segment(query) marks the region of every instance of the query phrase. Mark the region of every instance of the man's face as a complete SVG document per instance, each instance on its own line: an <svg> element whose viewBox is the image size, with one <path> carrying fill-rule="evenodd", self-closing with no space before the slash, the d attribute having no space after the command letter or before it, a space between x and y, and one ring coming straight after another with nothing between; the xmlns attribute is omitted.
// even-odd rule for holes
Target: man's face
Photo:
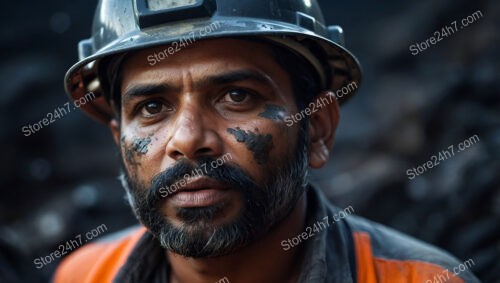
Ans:
<svg viewBox="0 0 500 283"><path fill-rule="evenodd" d="M151 65L147 57L163 51L166 47L150 49L130 55L122 66L123 78L121 89L122 99L120 127L115 127L114 134L120 141L122 157L124 163L126 188L135 213L140 220L169 250L188 257L209 257L227 254L256 240L290 213L303 193L307 170L306 135L302 124L287 126L283 118L298 112L289 76L274 59L270 48L262 43L232 39L220 39L194 43L164 60Z"/></svg>

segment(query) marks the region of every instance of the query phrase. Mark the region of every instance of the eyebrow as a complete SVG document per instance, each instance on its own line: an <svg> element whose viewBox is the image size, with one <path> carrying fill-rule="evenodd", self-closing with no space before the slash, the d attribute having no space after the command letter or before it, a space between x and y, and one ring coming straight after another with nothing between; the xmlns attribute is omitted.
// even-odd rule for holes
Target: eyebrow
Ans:
<svg viewBox="0 0 500 283"><path fill-rule="evenodd" d="M238 70L240 71L235 71L206 77L200 80L199 82L195 83L195 87L202 88L208 85L213 84L228 84L237 82L242 81L253 81L264 84L268 85L272 85L270 79L265 75L259 72L251 70Z"/></svg>
<svg viewBox="0 0 500 283"><path fill-rule="evenodd" d="M166 84L139 84L141 85L136 85L131 87L127 89L123 95L123 102L128 101L135 97L149 96L154 94L170 92L176 90L176 88L170 85Z"/></svg>
<svg viewBox="0 0 500 283"><path fill-rule="evenodd" d="M205 77L194 83L194 88L198 89L202 89L214 84L216 85L236 83L242 81L254 81L265 85L269 87L275 86L271 79L267 76L257 71L249 70L240 70L231 72L220 74ZM122 100L126 102L136 97L148 96L161 93L176 92L180 91L180 87L173 86L167 83L159 83L157 84L153 83L151 84L143 84L135 85L127 89L122 96Z"/></svg>

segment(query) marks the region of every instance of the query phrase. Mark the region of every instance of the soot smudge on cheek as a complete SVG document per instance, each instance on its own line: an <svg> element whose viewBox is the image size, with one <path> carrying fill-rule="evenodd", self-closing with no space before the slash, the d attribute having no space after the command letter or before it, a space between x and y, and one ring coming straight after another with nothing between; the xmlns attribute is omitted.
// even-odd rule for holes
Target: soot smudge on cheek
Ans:
<svg viewBox="0 0 500 283"><path fill-rule="evenodd" d="M124 157L128 164L133 165L140 165L140 162L137 162L137 156L140 155L146 154L148 151L148 147L151 142L151 138L150 137L144 138L135 138L131 145L126 144L126 138L124 135L121 139L121 145L125 156Z"/></svg>
<svg viewBox="0 0 500 283"><path fill-rule="evenodd" d="M264 110L264 112L260 113L258 116L272 120L279 121L284 121L285 117L285 110L283 107L276 105L270 104L266 104Z"/></svg>
<svg viewBox="0 0 500 283"><path fill-rule="evenodd" d="M251 131L245 131L239 128L235 128L237 129L229 128L228 127L227 132L231 134L235 137L237 141L245 144L248 149L252 152L258 164L263 164L267 162L269 155L269 153L273 146L272 135L268 134L263 135L261 134L257 134Z"/></svg>
<svg viewBox="0 0 500 283"><path fill-rule="evenodd" d="M148 146L151 142L151 138L149 137L145 138L138 138L134 139L132 146L132 148L136 153L141 154L146 154L148 151Z"/></svg>
<svg viewBox="0 0 500 283"><path fill-rule="evenodd" d="M130 165L141 165L135 159L134 151L124 142L123 141L121 146L125 161Z"/></svg>

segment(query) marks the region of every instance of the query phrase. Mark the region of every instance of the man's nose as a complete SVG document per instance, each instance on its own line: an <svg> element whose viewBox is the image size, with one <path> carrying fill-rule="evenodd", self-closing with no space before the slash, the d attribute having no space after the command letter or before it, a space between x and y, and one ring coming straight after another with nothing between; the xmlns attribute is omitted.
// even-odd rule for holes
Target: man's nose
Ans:
<svg viewBox="0 0 500 283"><path fill-rule="evenodd" d="M172 135L166 147L166 151L170 158L177 160L181 158L195 159L204 156L219 156L222 152L222 143L215 129L211 127L215 123L209 123L208 119L203 115L201 107L187 106L179 110L178 114L173 126Z"/></svg>

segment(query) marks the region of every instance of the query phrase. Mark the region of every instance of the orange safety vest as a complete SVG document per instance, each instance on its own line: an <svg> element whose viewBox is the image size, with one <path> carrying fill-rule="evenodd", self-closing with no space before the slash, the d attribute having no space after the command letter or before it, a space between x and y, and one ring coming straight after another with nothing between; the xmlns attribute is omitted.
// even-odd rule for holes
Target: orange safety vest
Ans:
<svg viewBox="0 0 500 283"><path fill-rule="evenodd" d="M54 283L77 283L112 282L134 247L147 229L138 228L116 242L100 242L88 244L71 255L60 264L54 278ZM412 260L399 260L375 257L372 252L370 235L363 232L355 232L354 236L356 256L357 276L359 283L405 282L420 283L432 282L463 283L462 279L453 276L451 270L448 278L446 270L441 266L427 262Z"/></svg>
<svg viewBox="0 0 500 283"><path fill-rule="evenodd" d="M341 219L331 224L314 239L306 240L310 243L324 241L312 251L314 255L328 254L329 261L326 257L318 259L314 258L314 262L326 263L326 267L319 272L323 277L313 274L305 280L318 282L326 276L327 282L338 282L342 280L338 278L355 278L356 283L474 283L479 282L470 271L466 270L457 274L453 274L453 268L459 265L458 261L443 251L386 227L354 215L349 215L345 219ZM138 227L121 233L118 239L97 242L88 244L76 251L61 263L56 272L54 278L54 283L76 283L113 282L141 239L150 235L144 227ZM308 206L316 209L312 219L321 219L326 215L334 215L340 211L331 205L321 193L314 189L309 191ZM151 253L146 253L146 257L151 257ZM338 276L336 280L331 280L333 276ZM136 250L144 250L142 246Z"/></svg>

